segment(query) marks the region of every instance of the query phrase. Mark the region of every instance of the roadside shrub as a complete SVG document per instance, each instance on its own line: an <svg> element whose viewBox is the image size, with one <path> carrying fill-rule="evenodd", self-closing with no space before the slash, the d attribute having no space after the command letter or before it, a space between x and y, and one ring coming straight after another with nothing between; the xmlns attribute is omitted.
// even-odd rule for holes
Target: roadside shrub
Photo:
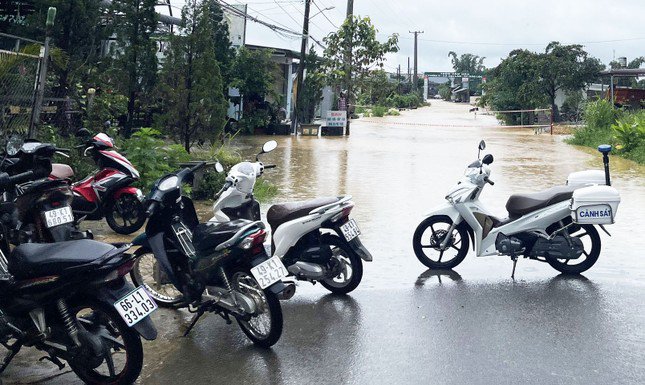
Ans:
<svg viewBox="0 0 645 385"><path fill-rule="evenodd" d="M395 108L391 108L387 111L387 115L394 116L399 116L400 114L400 112Z"/></svg>
<svg viewBox="0 0 645 385"><path fill-rule="evenodd" d="M610 127L612 128L617 149L624 152L631 152L642 144L645 144L645 111L641 111L633 114L627 114Z"/></svg>
<svg viewBox="0 0 645 385"><path fill-rule="evenodd" d="M373 116L378 117L382 117L386 115L388 110L388 108L383 106L374 106L372 110L372 112Z"/></svg>
<svg viewBox="0 0 645 385"><path fill-rule="evenodd" d="M142 128L131 136L131 138L122 140L123 149L127 157L142 175L138 185L144 189L149 190L154 182L162 176L178 169L180 163L186 162L190 160L190 155L186 153L183 147L179 144L167 145L161 137L161 133L155 129L149 128Z"/></svg>
<svg viewBox="0 0 645 385"><path fill-rule="evenodd" d="M606 130L613 124L614 124L621 114L621 110L614 108L610 101L603 99L599 99L588 103L584 106L583 118L588 128L595 130L598 129Z"/></svg>

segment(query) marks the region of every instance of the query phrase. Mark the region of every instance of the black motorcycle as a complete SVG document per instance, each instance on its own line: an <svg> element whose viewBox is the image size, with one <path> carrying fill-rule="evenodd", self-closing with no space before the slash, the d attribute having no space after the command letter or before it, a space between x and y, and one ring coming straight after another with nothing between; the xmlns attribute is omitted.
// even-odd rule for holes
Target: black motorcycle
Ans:
<svg viewBox="0 0 645 385"><path fill-rule="evenodd" d="M69 180L55 179L48 178L52 168L52 158L56 153L63 154L69 150L58 148L52 144L30 140L18 145L14 142L9 144L5 153L0 160L0 171L5 172L10 175L15 175L33 170L40 174L41 178L27 181L5 191L0 200L0 220L4 225L7 232L6 236L10 239L12 244L17 244L33 242L45 243L88 238L93 238L90 231L83 232L79 230L78 222L74 218L71 206L73 195L70 185Z"/></svg>
<svg viewBox="0 0 645 385"><path fill-rule="evenodd" d="M65 361L84 382L95 384L132 384L139 376L143 362L143 351L140 336L152 341L158 333L148 315L156 309L156 305L143 288L136 289L124 279L134 265L134 257L126 252L131 245L116 246L89 240L78 240L47 244L28 243L19 245L10 252L8 241L0 238L0 343L9 351L0 365L1 374L23 346L33 347L45 353L44 357L62 369ZM0 172L0 192L13 188L38 176L32 170L11 176Z"/></svg>
<svg viewBox="0 0 645 385"><path fill-rule="evenodd" d="M195 171L205 166L203 162L197 165L163 177L155 183L146 203L148 220L145 232L136 238L132 243L141 247L134 253L137 257L131 276L136 285L143 285L161 306L188 307L195 315L185 335L187 335L200 317L207 311L221 315L229 324L233 316L243 331L256 345L269 348L278 341L282 332L283 320L279 299L289 299L295 294L295 285L283 283L281 279L288 273L280 261L268 257L262 244L267 234L261 221L236 220L226 224L199 223L192 201L181 192L183 184L191 182Z"/></svg>

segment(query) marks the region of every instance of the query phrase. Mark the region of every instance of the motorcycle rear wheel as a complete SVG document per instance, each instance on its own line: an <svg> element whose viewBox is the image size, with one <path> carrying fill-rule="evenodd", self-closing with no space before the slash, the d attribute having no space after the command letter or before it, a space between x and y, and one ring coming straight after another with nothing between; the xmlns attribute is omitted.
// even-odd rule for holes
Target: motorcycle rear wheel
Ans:
<svg viewBox="0 0 645 385"><path fill-rule="evenodd" d="M346 294L356 289L362 280L363 272L363 267L361 258L352 251L351 248L338 237L331 235L327 235L323 237L322 242L330 246L332 250L332 258L334 258L343 266L343 270L337 276L320 281L321 285L334 294Z"/></svg>
<svg viewBox="0 0 645 385"><path fill-rule="evenodd" d="M578 225L572 227L569 232L571 237L579 238L583 242L584 250L581 256L577 259L557 259L548 257L546 259L550 266L564 274L579 274L591 268L597 261L601 251L601 240L598 232L593 225Z"/></svg>
<svg viewBox="0 0 645 385"><path fill-rule="evenodd" d="M146 218L144 205L137 197L131 194L124 194L108 203L105 210L105 216L107 223L112 230L119 234L126 235L130 234L140 229L145 222Z"/></svg>
<svg viewBox="0 0 645 385"><path fill-rule="evenodd" d="M81 332L86 332L99 337L107 350L99 367L91 368L77 360L69 362L71 368L82 381L88 384L103 385L122 385L134 383L139 376L143 365L143 350L141 338L135 330L127 326L114 308L98 301L89 300L71 306L71 313ZM116 365L124 367L117 373Z"/></svg>
<svg viewBox="0 0 645 385"><path fill-rule="evenodd" d="M234 290L238 291L252 298L258 309L257 314L252 316L250 320L246 321L238 318L237 321L240 327L245 334L254 344L264 348L268 348L277 343L281 336L283 328L283 317L280 302L276 294L267 289L262 290L256 280L248 270L240 270L232 275L231 284Z"/></svg>

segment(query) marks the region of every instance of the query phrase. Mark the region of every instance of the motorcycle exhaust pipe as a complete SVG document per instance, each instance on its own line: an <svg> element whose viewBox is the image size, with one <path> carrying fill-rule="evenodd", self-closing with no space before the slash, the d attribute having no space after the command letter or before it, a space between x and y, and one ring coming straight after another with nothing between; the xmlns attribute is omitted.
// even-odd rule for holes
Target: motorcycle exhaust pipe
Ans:
<svg viewBox="0 0 645 385"><path fill-rule="evenodd" d="M288 300L292 298L295 294L296 288L295 284L291 283L287 283L280 281L276 282L276 283L269 287L269 290L274 293L278 296L279 300Z"/></svg>

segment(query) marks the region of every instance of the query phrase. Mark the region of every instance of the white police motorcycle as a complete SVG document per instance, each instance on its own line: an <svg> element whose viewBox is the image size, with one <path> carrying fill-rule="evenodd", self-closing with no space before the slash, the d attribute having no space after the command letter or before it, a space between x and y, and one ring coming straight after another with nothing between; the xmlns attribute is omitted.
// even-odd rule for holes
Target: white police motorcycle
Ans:
<svg viewBox="0 0 645 385"><path fill-rule="evenodd" d="M352 291L359 285L363 274L362 260L372 261L372 256L359 239L360 231L354 219L350 219L349 215L354 206L350 196L341 196L272 205L267 212L267 219L272 231L271 255L280 257L290 275L297 279L312 282L319 282L327 289L334 293L346 294ZM266 165L259 161L259 156L274 150L278 142L270 141L265 143L255 162L241 162L230 169L223 187L217 194L213 208L214 216L209 222L224 223L237 219L260 220L260 206L253 196L253 192L256 181L266 169L275 168L275 165Z"/></svg>
<svg viewBox="0 0 645 385"><path fill-rule="evenodd" d="M578 274L591 268L598 259L601 248L601 240L596 225L608 233L603 226L614 222L620 199L618 191L610 186L609 163L608 153L612 150L610 145L602 145L597 148L603 154L604 170L589 170L570 174L565 185L530 194L514 194L507 200L506 207L509 217L499 218L491 214L478 199L486 183L492 185L489 166L493 161L493 156L488 154L468 165L463 178L445 195L446 202L433 210L418 226L413 237L413 247L418 260L431 269L450 269L460 264L467 255L471 241L477 256L503 255L510 256L513 262L513 277L518 256L549 263L555 269L563 273ZM485 149L485 141L479 143L479 153Z"/></svg>

